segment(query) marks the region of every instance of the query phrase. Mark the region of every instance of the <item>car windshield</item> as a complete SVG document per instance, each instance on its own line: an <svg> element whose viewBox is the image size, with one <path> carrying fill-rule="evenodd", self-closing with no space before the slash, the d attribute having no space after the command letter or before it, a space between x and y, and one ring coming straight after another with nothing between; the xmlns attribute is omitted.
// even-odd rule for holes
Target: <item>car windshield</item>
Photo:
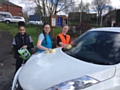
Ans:
<svg viewBox="0 0 120 90"><path fill-rule="evenodd" d="M77 38L74 42L74 43L73 47L69 50L62 50L66 53L71 56L80 60L97 64L107 65L111 65L116 64L120 62L120 33L116 32L100 31L90 31Z"/></svg>

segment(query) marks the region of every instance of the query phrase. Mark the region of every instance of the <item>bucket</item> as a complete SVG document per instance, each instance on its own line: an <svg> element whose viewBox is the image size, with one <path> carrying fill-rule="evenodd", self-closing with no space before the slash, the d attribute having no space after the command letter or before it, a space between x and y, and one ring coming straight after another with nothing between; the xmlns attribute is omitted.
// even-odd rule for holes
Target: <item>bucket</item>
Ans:
<svg viewBox="0 0 120 90"><path fill-rule="evenodd" d="M26 49L22 48L18 50L18 52L24 60L27 60L31 55L29 51Z"/></svg>

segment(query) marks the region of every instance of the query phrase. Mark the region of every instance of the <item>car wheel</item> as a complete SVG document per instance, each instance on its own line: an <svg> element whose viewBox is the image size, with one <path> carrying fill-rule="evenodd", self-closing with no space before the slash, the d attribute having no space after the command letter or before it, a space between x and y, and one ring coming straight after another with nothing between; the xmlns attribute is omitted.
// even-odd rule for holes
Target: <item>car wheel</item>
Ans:
<svg viewBox="0 0 120 90"><path fill-rule="evenodd" d="M4 22L7 24L9 24L11 22L7 20L7 21Z"/></svg>
<svg viewBox="0 0 120 90"><path fill-rule="evenodd" d="M18 83L18 81L15 86L15 89L13 90L23 90Z"/></svg>

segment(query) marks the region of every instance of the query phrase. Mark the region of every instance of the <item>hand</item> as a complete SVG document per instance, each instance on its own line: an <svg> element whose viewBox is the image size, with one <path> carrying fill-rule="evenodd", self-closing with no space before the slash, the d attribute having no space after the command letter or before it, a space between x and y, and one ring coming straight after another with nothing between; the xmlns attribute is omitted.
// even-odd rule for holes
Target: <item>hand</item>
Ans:
<svg viewBox="0 0 120 90"><path fill-rule="evenodd" d="M64 48L67 49L71 49L73 47L71 46L73 45L69 44Z"/></svg>
<svg viewBox="0 0 120 90"><path fill-rule="evenodd" d="M20 57L19 55L20 58L24 60L21 55Z"/></svg>
<svg viewBox="0 0 120 90"><path fill-rule="evenodd" d="M48 50L51 54L52 50L52 49L48 49Z"/></svg>
<svg viewBox="0 0 120 90"><path fill-rule="evenodd" d="M60 41L59 45L64 48L68 45L66 44L65 44L61 42Z"/></svg>
<svg viewBox="0 0 120 90"><path fill-rule="evenodd" d="M52 51L52 49L46 49L46 53L51 53Z"/></svg>
<svg viewBox="0 0 120 90"><path fill-rule="evenodd" d="M70 44L73 46L74 44L74 42L72 40Z"/></svg>
<svg viewBox="0 0 120 90"><path fill-rule="evenodd" d="M24 45L22 48L26 49L27 47L27 45Z"/></svg>

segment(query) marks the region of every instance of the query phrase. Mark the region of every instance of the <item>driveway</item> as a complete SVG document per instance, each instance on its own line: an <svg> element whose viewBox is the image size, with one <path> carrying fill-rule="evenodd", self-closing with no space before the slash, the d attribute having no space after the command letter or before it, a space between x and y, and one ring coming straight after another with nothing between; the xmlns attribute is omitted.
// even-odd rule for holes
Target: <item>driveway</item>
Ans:
<svg viewBox="0 0 120 90"><path fill-rule="evenodd" d="M5 31L1 31L0 34L0 90L10 90L10 89L12 82L13 77L15 68L15 59L13 58L13 54L11 50L12 36L8 33L10 32Z"/></svg>

